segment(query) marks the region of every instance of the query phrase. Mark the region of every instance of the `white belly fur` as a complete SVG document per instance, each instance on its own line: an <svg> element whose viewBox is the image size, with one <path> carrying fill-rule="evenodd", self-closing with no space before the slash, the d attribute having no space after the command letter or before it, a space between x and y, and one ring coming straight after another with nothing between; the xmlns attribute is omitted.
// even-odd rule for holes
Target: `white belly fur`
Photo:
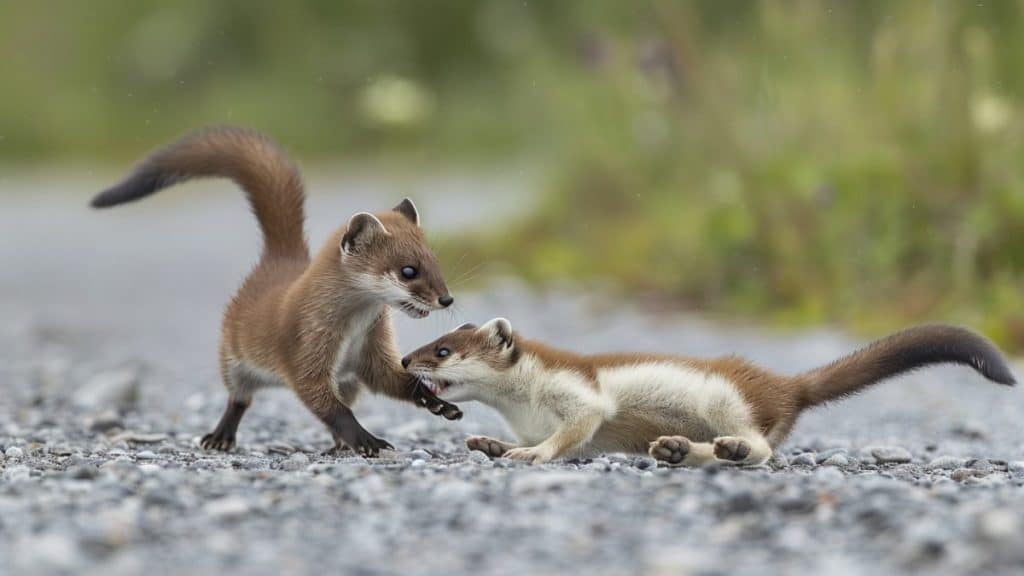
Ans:
<svg viewBox="0 0 1024 576"><path fill-rule="evenodd" d="M601 390L616 405L616 414L608 423L613 424L616 419L642 419L645 429L656 430L657 435L681 435L700 442L710 441L719 436L744 434L754 428L751 411L733 383L721 376L670 362L650 362L598 370L598 379ZM603 437L599 429L590 448L603 451L615 451L622 448L614 438Z"/></svg>

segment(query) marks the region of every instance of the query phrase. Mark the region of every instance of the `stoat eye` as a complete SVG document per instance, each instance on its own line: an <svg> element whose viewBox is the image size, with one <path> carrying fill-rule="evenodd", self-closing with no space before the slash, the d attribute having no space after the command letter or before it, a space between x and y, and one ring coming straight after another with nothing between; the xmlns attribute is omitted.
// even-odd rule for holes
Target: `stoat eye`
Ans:
<svg viewBox="0 0 1024 576"><path fill-rule="evenodd" d="M418 275L418 271L415 267L411 266L406 266L401 269L402 276L406 279L415 279Z"/></svg>
<svg viewBox="0 0 1024 576"><path fill-rule="evenodd" d="M438 349L436 354L438 358L439 357L442 358L446 357L450 355L450 350L447 348L442 348Z"/></svg>

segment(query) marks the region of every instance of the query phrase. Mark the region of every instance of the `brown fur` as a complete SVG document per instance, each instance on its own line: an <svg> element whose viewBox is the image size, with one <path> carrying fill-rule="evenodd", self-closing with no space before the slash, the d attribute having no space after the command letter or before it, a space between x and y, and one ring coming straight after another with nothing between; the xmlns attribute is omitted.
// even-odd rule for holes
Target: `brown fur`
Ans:
<svg viewBox="0 0 1024 576"><path fill-rule="evenodd" d="M228 408L216 431L203 440L208 447L230 448L234 441L235 429L255 390L266 383L263 376L270 374L294 390L307 407L329 427L336 440L369 455L389 445L362 429L349 409L362 386L398 399L416 402L450 418L462 416L454 406L439 400L401 369L387 304L420 313L448 305L435 303L450 298L436 258L426 243L414 205L406 199L392 211L375 215L358 214L334 233L312 260L303 234L303 184L294 164L271 142L258 134L238 129L217 129L199 132L151 155L123 182L94 198L94 207L111 206L147 196L168 185L199 176L229 176L245 190L264 237L263 256L225 309L220 350L221 374L230 394ZM389 274L401 284L402 301L385 301L374 283ZM419 274L410 280L401 276L401 268L414 265ZM337 357L344 345L355 346L353 359Z"/></svg>
<svg viewBox="0 0 1024 576"><path fill-rule="evenodd" d="M1014 378L997 348L980 335L964 328L940 325L918 326L879 340L824 367L797 376L786 376L773 373L738 357L703 359L678 356L629 353L585 355L554 348L540 342L527 340L514 333L499 336L497 344L493 335L467 324L467 329L456 330L417 350L403 359L403 363L428 372L445 361L436 354L439 349L446 348L464 357L472 355L483 359L498 371L510 368L521 355L528 354L550 369L568 369L585 377L595 388L599 386L597 375L598 369L650 362L671 362L721 376L734 384L750 409L756 425L773 448L785 440L801 412L809 408L853 394L885 379L934 364L953 363L970 366L992 382L1008 385L1014 384ZM658 429L640 414L632 415L620 410L614 420L604 425L603 432L640 451L651 441L668 432ZM514 346L513 354L500 354L501 346ZM707 438L690 438L700 442L710 441L714 434L709 430Z"/></svg>

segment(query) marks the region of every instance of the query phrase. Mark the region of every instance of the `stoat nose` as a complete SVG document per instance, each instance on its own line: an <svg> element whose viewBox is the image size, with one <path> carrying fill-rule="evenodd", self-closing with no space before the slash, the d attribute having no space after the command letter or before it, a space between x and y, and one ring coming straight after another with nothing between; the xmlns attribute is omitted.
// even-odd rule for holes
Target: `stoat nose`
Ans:
<svg viewBox="0 0 1024 576"><path fill-rule="evenodd" d="M450 295L445 295L440 297L439 297L438 301L440 305L444 307L448 307L454 302L454 298Z"/></svg>
<svg viewBox="0 0 1024 576"><path fill-rule="evenodd" d="M401 363L403 368L408 368L408 367L411 362L411 358L407 356L407 357L402 358Z"/></svg>

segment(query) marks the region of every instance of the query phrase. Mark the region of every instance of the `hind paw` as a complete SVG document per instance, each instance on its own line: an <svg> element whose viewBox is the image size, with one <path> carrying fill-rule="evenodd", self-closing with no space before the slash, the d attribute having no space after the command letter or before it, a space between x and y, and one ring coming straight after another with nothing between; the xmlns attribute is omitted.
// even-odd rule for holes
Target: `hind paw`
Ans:
<svg viewBox="0 0 1024 576"><path fill-rule="evenodd" d="M713 445L715 457L722 460L737 462L742 462L747 459L751 452L751 446L749 442L743 438L738 437L724 436L715 439Z"/></svg>
<svg viewBox="0 0 1024 576"><path fill-rule="evenodd" d="M488 456L494 458L501 457L516 446L504 442L483 436L473 436L466 439L466 445L469 450L482 452Z"/></svg>
<svg viewBox="0 0 1024 576"><path fill-rule="evenodd" d="M672 466L680 466L686 458L690 451L690 441L686 437L680 436L663 436L650 443L649 448L649 454L657 460Z"/></svg>

